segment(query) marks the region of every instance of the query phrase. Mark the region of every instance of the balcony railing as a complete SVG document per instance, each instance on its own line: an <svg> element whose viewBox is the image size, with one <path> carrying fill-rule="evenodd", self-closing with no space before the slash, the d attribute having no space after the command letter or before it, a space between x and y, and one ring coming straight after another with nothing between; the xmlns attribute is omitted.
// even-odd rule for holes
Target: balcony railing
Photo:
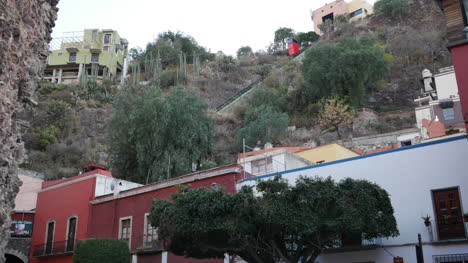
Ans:
<svg viewBox="0 0 468 263"><path fill-rule="evenodd" d="M157 239L157 236L151 235L141 235L143 236L139 236L132 240L132 242L135 242L135 246L137 251L144 252L158 252L163 251L163 247L162 242Z"/></svg>
<svg viewBox="0 0 468 263"><path fill-rule="evenodd" d="M447 262L447 263L451 262L468 263L468 254L453 254L451 255L447 255L433 256L433 262L436 263L442 263Z"/></svg>
<svg viewBox="0 0 468 263"><path fill-rule="evenodd" d="M432 220L430 226L426 226L428 233L430 242L439 242L459 240L463 240L467 239L464 228L464 223L462 218L454 217L449 217L442 221Z"/></svg>
<svg viewBox="0 0 468 263"><path fill-rule="evenodd" d="M33 257L39 257L54 256L73 253L76 247L77 240L70 240L66 241L53 242L37 245L34 248L33 253Z"/></svg>

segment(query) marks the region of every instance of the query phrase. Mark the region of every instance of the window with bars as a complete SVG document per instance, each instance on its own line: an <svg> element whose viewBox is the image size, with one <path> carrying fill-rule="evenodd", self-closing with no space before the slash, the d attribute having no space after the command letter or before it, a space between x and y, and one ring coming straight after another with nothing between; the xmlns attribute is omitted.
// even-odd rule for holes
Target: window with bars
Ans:
<svg viewBox="0 0 468 263"><path fill-rule="evenodd" d="M99 54L97 53L92 53L91 60L91 62L97 62L95 63L99 62Z"/></svg>
<svg viewBox="0 0 468 263"><path fill-rule="evenodd" d="M104 37L104 44L108 44L111 43L112 34L105 34Z"/></svg>
<svg viewBox="0 0 468 263"><path fill-rule="evenodd" d="M69 61L72 62L76 62L77 54L76 52L71 52L69 55Z"/></svg>
<svg viewBox="0 0 468 263"><path fill-rule="evenodd" d="M131 236L131 219L124 219L122 220L121 221L121 226L119 239L120 239L124 240L129 241Z"/></svg>
<svg viewBox="0 0 468 263"><path fill-rule="evenodd" d="M273 171L273 162L272 157L268 157L266 158L254 161L251 162L252 170L252 174L259 174L271 172Z"/></svg>
<svg viewBox="0 0 468 263"><path fill-rule="evenodd" d="M157 228L151 225L150 218L150 214L146 214L146 223L145 227L144 244L147 245L148 245L158 240L158 235Z"/></svg>

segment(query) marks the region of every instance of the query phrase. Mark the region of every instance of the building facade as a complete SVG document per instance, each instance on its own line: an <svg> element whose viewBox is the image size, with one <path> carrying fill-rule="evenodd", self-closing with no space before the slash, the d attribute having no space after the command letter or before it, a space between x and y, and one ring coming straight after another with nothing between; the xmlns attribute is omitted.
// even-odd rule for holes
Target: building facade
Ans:
<svg viewBox="0 0 468 263"><path fill-rule="evenodd" d="M442 140L410 146L312 166L283 172L283 177L293 184L299 176L326 177L330 176L337 181L347 178L364 179L377 183L389 193L400 233L399 237L365 240L360 247L343 247L329 250L319 256L315 263L343 263L366 262L379 263L392 262L394 257L402 257L405 263L416 263L416 257L415 246L418 240L418 234L422 235L424 262L429 263L449 262L456 263L468 261L468 241L467 224L463 220L463 214L468 212L468 164L465 159L468 154L468 141L466 136L460 136ZM257 179L265 180L276 175L274 174L244 179L241 185L255 185ZM427 215L431 217L431 224L427 227L421 218Z"/></svg>
<svg viewBox="0 0 468 263"><path fill-rule="evenodd" d="M237 183L244 178L250 177L249 173L244 173L241 167L237 164L194 173L165 181L144 186L130 182L113 178L110 172L102 170L96 170L63 180L44 182L38 196L36 214L31 244L30 263L50 262L71 263L74 251L78 240L89 238L111 238L127 240L132 256L132 263L143 262L181 262L185 263L206 262L221 263L225 259L212 259L202 260L180 257L164 251L157 240L157 232L148 221L148 216L151 210L152 200L159 198L170 198L177 190L179 185L191 185L192 187L223 188L228 192L235 192Z"/></svg>
<svg viewBox="0 0 468 263"><path fill-rule="evenodd" d="M460 99L461 99L462 113L465 123L466 129L468 129L468 0L436 0L444 14L447 26L447 37L449 41L449 49L450 49L458 86Z"/></svg>
<svg viewBox="0 0 468 263"><path fill-rule="evenodd" d="M335 18L340 15L344 15L349 16L350 21L365 17L373 13L373 7L370 3L365 0L354 0L347 2L344 0L337 0L327 4L311 12L311 17L314 24L314 30L317 34L321 34L321 29L320 31L319 25L328 20L334 21Z"/></svg>
<svg viewBox="0 0 468 263"><path fill-rule="evenodd" d="M98 82L105 80L120 81L125 75L124 69L128 52L128 41L120 36L117 31L110 29L101 30L97 29L85 29L85 31L64 33L64 37L55 39L51 41L48 62L43 79L60 84L78 84L81 78L85 77L89 80L95 80Z"/></svg>

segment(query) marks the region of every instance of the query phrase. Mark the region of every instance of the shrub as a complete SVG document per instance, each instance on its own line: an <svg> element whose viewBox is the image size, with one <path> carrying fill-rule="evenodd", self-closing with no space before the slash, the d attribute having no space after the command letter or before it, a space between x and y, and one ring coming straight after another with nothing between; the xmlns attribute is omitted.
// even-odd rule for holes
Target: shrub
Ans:
<svg viewBox="0 0 468 263"><path fill-rule="evenodd" d="M177 71L175 70L165 70L161 72L160 81L160 87L163 88L167 88L178 85L177 84Z"/></svg>
<svg viewBox="0 0 468 263"><path fill-rule="evenodd" d="M375 3L374 8L375 12L378 14L382 14L389 17L401 19L402 17L403 16L407 14L409 10L409 6L406 0L380 0Z"/></svg>
<svg viewBox="0 0 468 263"><path fill-rule="evenodd" d="M57 142L57 132L56 128L52 125L45 126L47 127L36 129L34 131L35 139L35 143L34 143L39 149L44 150L45 150L48 146Z"/></svg>
<svg viewBox="0 0 468 263"><path fill-rule="evenodd" d="M256 66L254 70L256 74L260 75L263 78L265 78L270 72L273 68L274 67L270 64L262 64L264 65L260 65Z"/></svg>
<svg viewBox="0 0 468 263"><path fill-rule="evenodd" d="M123 240L113 239L87 239L78 241L77 247L73 256L73 263L126 263L130 262L130 256L129 247L127 242Z"/></svg>

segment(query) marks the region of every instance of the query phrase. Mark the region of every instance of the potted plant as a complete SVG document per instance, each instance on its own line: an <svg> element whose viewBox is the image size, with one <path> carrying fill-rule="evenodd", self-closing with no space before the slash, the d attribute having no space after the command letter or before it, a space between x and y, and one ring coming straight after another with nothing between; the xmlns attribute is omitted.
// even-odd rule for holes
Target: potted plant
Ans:
<svg viewBox="0 0 468 263"><path fill-rule="evenodd" d="M468 223L468 213L466 213L464 215L463 214L464 222Z"/></svg>
<svg viewBox="0 0 468 263"><path fill-rule="evenodd" d="M424 222L425 226L428 227L431 225L431 220L430 222L431 217L428 215L425 216L421 218L425 221Z"/></svg>

